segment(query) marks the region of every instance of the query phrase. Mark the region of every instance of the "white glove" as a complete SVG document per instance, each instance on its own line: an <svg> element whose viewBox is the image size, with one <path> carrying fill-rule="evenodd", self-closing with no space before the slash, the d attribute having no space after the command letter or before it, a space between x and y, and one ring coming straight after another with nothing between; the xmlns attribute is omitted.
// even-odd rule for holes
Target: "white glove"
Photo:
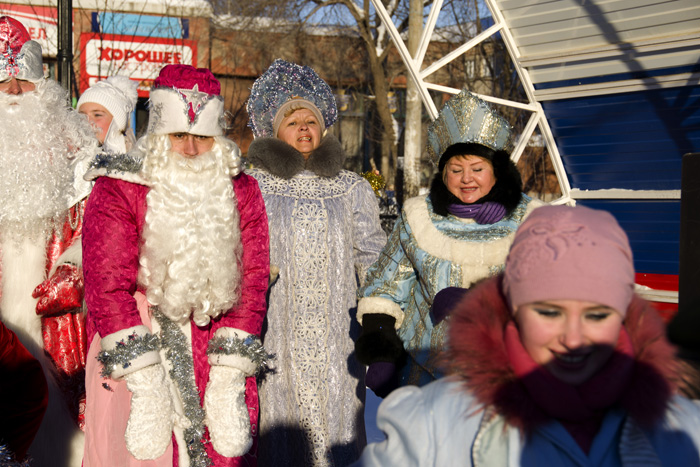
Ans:
<svg viewBox="0 0 700 467"><path fill-rule="evenodd" d="M214 449L220 454L226 457L238 457L244 455L250 450L253 441L251 432L250 417L245 401L245 374L240 370L233 367L221 365L213 365L210 370L209 381L206 388L204 400L204 407L206 414L205 422L208 427Z"/></svg>
<svg viewBox="0 0 700 467"><path fill-rule="evenodd" d="M161 364L154 364L123 376L127 383L127 387L132 393L130 413L125 433L125 440L128 451L138 460L148 460L158 458L165 452L171 441L174 415L169 388L165 376L165 371Z"/></svg>

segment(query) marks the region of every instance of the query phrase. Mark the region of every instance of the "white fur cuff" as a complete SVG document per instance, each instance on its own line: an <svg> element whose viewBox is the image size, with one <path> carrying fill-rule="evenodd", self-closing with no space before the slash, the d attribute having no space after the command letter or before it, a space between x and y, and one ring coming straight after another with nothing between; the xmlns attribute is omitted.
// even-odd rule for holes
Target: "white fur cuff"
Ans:
<svg viewBox="0 0 700 467"><path fill-rule="evenodd" d="M212 367L220 365L238 369L242 371L245 376L250 376L256 373L260 367L265 365L264 361L268 357L259 339L255 336L242 330L229 327L224 327L217 330L210 342L208 352L208 358L209 362Z"/></svg>
<svg viewBox="0 0 700 467"><path fill-rule="evenodd" d="M366 297L359 300L357 311L357 320L361 325L364 314L385 314L395 318L395 329L399 329L403 321L404 314L399 305L398 305L390 300L380 297Z"/></svg>
<svg viewBox="0 0 700 467"><path fill-rule="evenodd" d="M115 332L102 338L101 342L102 352L98 355L98 359L103 365L102 374L116 380L136 371L155 364L159 364L161 360L158 350L158 338L151 333L145 325L139 325Z"/></svg>

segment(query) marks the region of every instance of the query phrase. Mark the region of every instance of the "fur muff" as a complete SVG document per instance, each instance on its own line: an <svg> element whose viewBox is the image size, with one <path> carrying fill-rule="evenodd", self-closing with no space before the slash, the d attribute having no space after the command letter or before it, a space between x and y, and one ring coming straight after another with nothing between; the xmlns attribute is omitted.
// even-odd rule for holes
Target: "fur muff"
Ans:
<svg viewBox="0 0 700 467"><path fill-rule="evenodd" d="M328 134L322 138L318 148L313 151L306 161L302 154L289 144L277 138L256 138L251 144L248 151L247 158L252 164L265 170L273 175L286 179L290 179L305 169L309 170L322 177L331 177L337 175L342 170L345 159L345 153L339 140L333 134Z"/></svg>
<svg viewBox="0 0 700 467"><path fill-rule="evenodd" d="M482 203L488 201L498 202L506 208L506 216L510 215L520 202L522 198L522 180L518 169L506 152L500 151L494 154L492 158L486 157L492 164L496 181L491 191L476 203ZM439 215L448 216L448 204L464 204L446 188L442 178L442 170L435 174L430 190L430 196L434 212Z"/></svg>
<svg viewBox="0 0 700 467"><path fill-rule="evenodd" d="M524 384L517 379L509 360L504 339L504 329L512 317L501 288L502 275L486 280L475 286L455 308L452 314L449 341L451 350L445 357L445 366L449 367L447 371L463 380L465 389L483 405L494 407L497 413L503 416L509 424L527 432L549 420L548 416L530 397ZM628 383L617 403L643 427L648 427L659 421L663 417L669 400L679 380L678 366L672 345L666 340L663 321L648 302L635 296L629 306L624 324L629 335L634 349L634 366Z"/></svg>

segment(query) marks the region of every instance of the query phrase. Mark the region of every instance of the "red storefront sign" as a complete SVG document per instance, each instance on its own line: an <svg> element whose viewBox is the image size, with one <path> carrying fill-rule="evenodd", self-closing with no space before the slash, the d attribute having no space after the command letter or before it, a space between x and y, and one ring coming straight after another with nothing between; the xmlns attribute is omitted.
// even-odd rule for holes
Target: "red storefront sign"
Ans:
<svg viewBox="0 0 700 467"><path fill-rule="evenodd" d="M195 41L183 39L156 38L90 33L83 33L80 40L81 48L81 56L80 89L81 93L96 81L115 75L125 76L139 82L138 92L140 97L147 97L153 81L157 76L161 68L168 64L186 64L196 66L197 46Z"/></svg>
<svg viewBox="0 0 700 467"><path fill-rule="evenodd" d="M48 57L55 57L57 53L58 24L57 19L57 9L52 7L0 3L0 15L4 15L12 17L22 23L28 31L32 40L38 41L42 48L43 56Z"/></svg>

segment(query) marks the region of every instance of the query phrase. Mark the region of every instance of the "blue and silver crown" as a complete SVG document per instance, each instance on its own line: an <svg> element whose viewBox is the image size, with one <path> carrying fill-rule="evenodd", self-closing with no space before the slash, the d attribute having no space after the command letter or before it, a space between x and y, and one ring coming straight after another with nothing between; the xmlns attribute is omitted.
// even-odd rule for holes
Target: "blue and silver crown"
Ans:
<svg viewBox="0 0 700 467"><path fill-rule="evenodd" d="M324 120L325 128L329 128L337 119L337 107L333 92L326 82L322 80L312 68L291 63L278 58L253 84L247 106L247 111L249 115L249 126L256 137L274 137L273 130L273 121L280 107L290 99L299 98L307 100L314 104L320 111Z"/></svg>
<svg viewBox="0 0 700 467"><path fill-rule="evenodd" d="M427 152L431 159L438 165L441 155L451 146L458 143L478 143L497 151L504 150L508 152L512 151L512 126L485 101L465 89L448 101L441 110L438 116L429 126Z"/></svg>

